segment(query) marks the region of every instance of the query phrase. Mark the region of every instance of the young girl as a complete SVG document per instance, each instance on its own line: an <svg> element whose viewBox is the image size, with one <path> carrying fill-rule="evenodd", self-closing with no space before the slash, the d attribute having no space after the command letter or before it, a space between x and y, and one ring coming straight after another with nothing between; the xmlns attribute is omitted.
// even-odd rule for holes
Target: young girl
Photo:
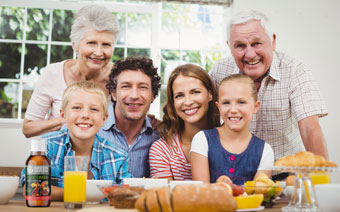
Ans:
<svg viewBox="0 0 340 212"><path fill-rule="evenodd" d="M163 120L159 126L158 130L162 138L152 144L149 154L151 177L166 178L170 180L191 180L191 166L189 162L189 153L193 136L202 129L210 129L219 126L219 117L218 110L215 104L216 98L215 86L206 71L198 66L191 64L187 64L178 67L172 72L169 78L167 90L167 102L163 109Z"/></svg>
<svg viewBox="0 0 340 212"><path fill-rule="evenodd" d="M260 107L260 103L257 99L257 89L252 79L245 75L238 74L231 75L223 79L220 84L218 90L218 101L216 104L219 110L224 123L222 126L213 129L200 131L194 136L191 151L191 159L193 180L199 180L212 183L221 175L226 175L232 180L234 184L241 185L246 181L253 179L257 173L262 172L270 176L271 172L265 169L273 166L274 160L274 154L272 148L262 140L249 132L249 127L252 115L256 113Z"/></svg>

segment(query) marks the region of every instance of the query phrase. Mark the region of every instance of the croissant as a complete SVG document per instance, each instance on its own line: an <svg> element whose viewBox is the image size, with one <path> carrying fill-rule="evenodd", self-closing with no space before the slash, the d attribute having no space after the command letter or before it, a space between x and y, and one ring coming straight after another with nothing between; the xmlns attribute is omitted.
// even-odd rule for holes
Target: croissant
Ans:
<svg viewBox="0 0 340 212"><path fill-rule="evenodd" d="M322 156L313 154L312 152L305 151L301 151L294 155L289 155L282 158L276 161L275 161L274 165L277 166L290 166L294 167L298 166L317 167L323 166L326 167L337 167L337 164L333 162L327 160Z"/></svg>

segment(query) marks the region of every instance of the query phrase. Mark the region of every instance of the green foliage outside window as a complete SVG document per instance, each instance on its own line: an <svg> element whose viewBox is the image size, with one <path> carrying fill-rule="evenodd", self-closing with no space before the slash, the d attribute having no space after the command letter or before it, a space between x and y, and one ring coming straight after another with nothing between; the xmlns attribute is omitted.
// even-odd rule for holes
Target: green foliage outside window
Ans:
<svg viewBox="0 0 340 212"><path fill-rule="evenodd" d="M22 114L20 118L23 118L34 86L31 82L37 81L44 67L49 63L59 62L71 58L73 58L74 54L69 37L74 16L76 11L72 10L28 8L20 7L8 7L2 6L0 8L0 80L0 118L18 118L18 111L21 110ZM161 27L164 32L177 33L176 42L178 42L177 46L173 46L161 49L160 72L163 86L160 93L161 103L161 108L165 103L165 90L168 76L173 69L180 64L189 63L194 63L204 68L209 71L214 62L222 57L221 51L215 50L209 50L181 49L181 30L191 27L195 29L203 26L194 14L197 10L198 6L163 3L163 10L162 14ZM135 55L151 57L151 40L152 18L151 13L114 12L113 14L116 16L121 28L112 59L112 63L127 56ZM19 99L19 85L20 83L22 91L21 99ZM21 108L18 108L18 101L21 101ZM10 42L5 41L1 39L8 39ZM25 23L25 14L27 22Z"/></svg>

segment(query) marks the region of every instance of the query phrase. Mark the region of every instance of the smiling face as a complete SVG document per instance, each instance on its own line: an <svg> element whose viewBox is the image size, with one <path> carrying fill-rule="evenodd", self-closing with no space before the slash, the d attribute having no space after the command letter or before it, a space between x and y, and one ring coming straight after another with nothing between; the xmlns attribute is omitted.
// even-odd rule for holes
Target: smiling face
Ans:
<svg viewBox="0 0 340 212"><path fill-rule="evenodd" d="M81 66L89 70L98 70L104 68L108 64L112 57L113 53L114 46L113 39L113 35L111 32L103 31L97 31L90 28L85 32L83 37L81 41L79 42L78 46L73 46L74 51L78 53L78 59L80 62Z"/></svg>
<svg viewBox="0 0 340 212"><path fill-rule="evenodd" d="M65 109L60 111L61 117L65 119L70 135L72 141L93 141L96 134L99 130L104 124L107 118L105 114L104 106L102 102L101 96L93 92L89 92L82 90L75 90L69 97L68 103L65 108Z"/></svg>
<svg viewBox="0 0 340 212"><path fill-rule="evenodd" d="M115 109L116 119L122 119L131 121L138 120L144 120L147 113L153 100L151 78L143 72L138 70L125 70L120 73L117 78L117 85L115 93L112 93L112 99L116 102Z"/></svg>
<svg viewBox="0 0 340 212"><path fill-rule="evenodd" d="M173 91L174 107L177 115L184 121L184 125L190 124L193 125L203 125L207 124L207 114L209 107L209 102L212 101L212 96L200 80L193 77L189 77L180 75L174 80L172 87Z"/></svg>
<svg viewBox="0 0 340 212"><path fill-rule="evenodd" d="M266 33L265 30L262 26L260 21L255 20L245 23L232 25L230 29L230 42L228 43L232 54L238 67L242 72L250 77L254 80L261 78L268 70L271 65L273 58L273 52L275 49L275 37L274 35L272 44L269 37Z"/></svg>
<svg viewBox="0 0 340 212"><path fill-rule="evenodd" d="M223 83L219 87L219 94L218 101L216 104L220 112L220 114L224 122L224 127L237 132L247 130L245 131L249 131L249 127L252 116L254 114L257 112L260 106L260 102L255 100L252 94L252 90L250 84L247 82L239 80L230 80Z"/></svg>

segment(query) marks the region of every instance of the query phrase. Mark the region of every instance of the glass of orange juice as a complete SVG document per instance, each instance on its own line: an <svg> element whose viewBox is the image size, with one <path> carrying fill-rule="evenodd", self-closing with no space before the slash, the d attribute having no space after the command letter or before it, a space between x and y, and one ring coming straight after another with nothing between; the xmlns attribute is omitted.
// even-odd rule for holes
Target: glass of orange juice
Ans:
<svg viewBox="0 0 340 212"><path fill-rule="evenodd" d="M320 171L318 172L312 172L310 175L311 180L313 185L320 184L329 184L330 182L330 177L329 173Z"/></svg>
<svg viewBox="0 0 340 212"><path fill-rule="evenodd" d="M88 157L84 156L66 156L64 160L64 207L67 209L80 209L85 207L86 197L86 183L87 175Z"/></svg>

